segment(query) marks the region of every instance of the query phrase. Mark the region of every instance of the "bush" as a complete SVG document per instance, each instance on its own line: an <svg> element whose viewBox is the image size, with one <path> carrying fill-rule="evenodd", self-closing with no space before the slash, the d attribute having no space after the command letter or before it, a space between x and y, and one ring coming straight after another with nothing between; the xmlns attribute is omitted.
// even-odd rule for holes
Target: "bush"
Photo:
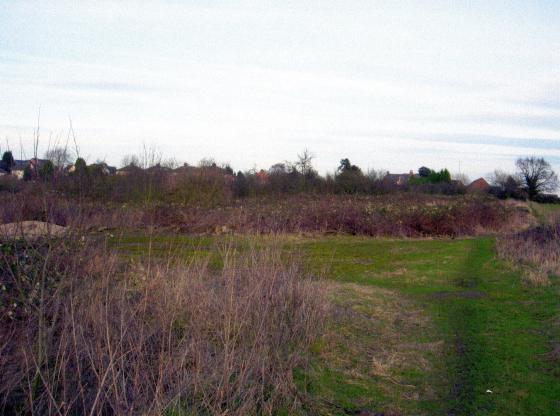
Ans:
<svg viewBox="0 0 560 416"><path fill-rule="evenodd" d="M0 410L4 414L160 414L173 409L191 414L223 415L272 414L282 410L292 413L300 406L292 377L294 367L305 366L306 352L321 329L325 305L321 290L311 280L303 279L296 262L283 262L277 249L264 249L241 256L225 249L223 269L219 272L208 270L205 260L193 263L145 267L140 263L124 264L111 253L73 241L65 242L46 241L35 245L11 243L2 247L0 276L2 286L0 318Z"/></svg>
<svg viewBox="0 0 560 416"><path fill-rule="evenodd" d="M327 195L319 196L295 195L280 201L274 199L254 198L241 201L233 206L210 209L189 207L169 209L163 206L156 209L152 217L156 226L189 233L212 233L223 229L229 232L244 233L292 233L309 232L328 233L335 232L376 236L440 236L473 235L480 232L496 231L507 224L512 214L506 206L492 199L461 197L448 198L444 197L413 196L405 193L397 196L387 197L369 197L350 195Z"/></svg>
<svg viewBox="0 0 560 416"><path fill-rule="evenodd" d="M369 185L367 177L359 170L352 170L348 169L340 172L335 176L335 188L337 192L342 193L356 194L361 193L363 194L368 192Z"/></svg>
<svg viewBox="0 0 560 416"><path fill-rule="evenodd" d="M58 195L54 193L45 191L43 183L37 183L30 187L26 187L16 193L4 193L2 203L0 206L0 223L7 223L30 220L43 221L51 222L60 225L66 225L73 220L77 220L80 215L80 211L76 202L62 198Z"/></svg>
<svg viewBox="0 0 560 416"><path fill-rule="evenodd" d="M514 190L509 190L500 186L491 186L488 190L489 194L494 196L499 199L506 199L511 198L524 201L528 199L528 193L524 189L518 188Z"/></svg>
<svg viewBox="0 0 560 416"><path fill-rule="evenodd" d="M409 183L411 186L418 185L443 183L447 183L451 182L451 177L450 173L447 169L443 169L438 172L430 170L423 167L422 174L410 178ZM425 170L425 168L429 170L429 173Z"/></svg>
<svg viewBox="0 0 560 416"><path fill-rule="evenodd" d="M46 160L39 169L38 173L40 179L46 182L50 181L54 178L55 168L53 164L50 160Z"/></svg>
<svg viewBox="0 0 560 416"><path fill-rule="evenodd" d="M456 195L461 195L466 193L465 186L457 182L437 182L435 183L423 183L417 184L413 186L413 191L417 192L429 194Z"/></svg>
<svg viewBox="0 0 560 416"><path fill-rule="evenodd" d="M23 175L23 180L25 181L29 181L33 179L33 173L32 169L30 165L28 165L24 168Z"/></svg>
<svg viewBox="0 0 560 416"><path fill-rule="evenodd" d="M533 201L540 203L553 204L560 204L560 198L555 194L537 194L533 199Z"/></svg>
<svg viewBox="0 0 560 416"><path fill-rule="evenodd" d="M418 169L418 175L421 177L428 177L432 172L432 170L427 167L423 166Z"/></svg>
<svg viewBox="0 0 560 416"><path fill-rule="evenodd" d="M500 257L521 267L524 271L524 276L529 283L538 284L549 284L549 275L555 274L560 277L560 222L557 221L549 225L541 225L519 233L502 237L498 241L497 246L497 250Z"/></svg>
<svg viewBox="0 0 560 416"><path fill-rule="evenodd" d="M10 175L6 175L1 177L0 178L0 192L13 193L19 192L24 188L24 184L16 178Z"/></svg>

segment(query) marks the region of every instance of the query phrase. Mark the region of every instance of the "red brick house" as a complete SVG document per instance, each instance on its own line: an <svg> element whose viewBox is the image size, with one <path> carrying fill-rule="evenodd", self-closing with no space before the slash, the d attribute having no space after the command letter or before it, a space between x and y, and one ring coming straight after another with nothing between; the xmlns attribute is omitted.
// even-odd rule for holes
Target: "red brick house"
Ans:
<svg viewBox="0 0 560 416"><path fill-rule="evenodd" d="M472 182L466 187L466 191L469 192L485 192L489 190L490 189L490 185L488 183L483 177L477 179Z"/></svg>

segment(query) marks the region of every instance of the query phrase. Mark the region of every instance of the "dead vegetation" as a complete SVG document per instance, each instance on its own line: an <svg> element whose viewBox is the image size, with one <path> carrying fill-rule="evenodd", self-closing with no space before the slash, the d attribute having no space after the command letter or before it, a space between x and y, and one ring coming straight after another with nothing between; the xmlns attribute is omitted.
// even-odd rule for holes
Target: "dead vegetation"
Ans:
<svg viewBox="0 0 560 416"><path fill-rule="evenodd" d="M48 415L85 414L159 414L163 413L224 415L271 414L283 409L292 415L300 408L292 376L294 367L306 367L306 352L322 328L325 304L321 288L311 280L303 278L297 262L283 262L277 249L253 250L241 256L226 248L222 250L223 269L215 270L205 261L127 264L102 249L73 241L52 241L30 244L22 242L3 244L1 253L0 408L3 414L15 413Z"/></svg>
<svg viewBox="0 0 560 416"><path fill-rule="evenodd" d="M560 276L560 221L556 221L549 224L541 225L519 233L506 236L499 238L497 244L497 250L500 257L510 262L519 266L523 271L523 277L527 283L535 285L549 285L551 275Z"/></svg>
<svg viewBox="0 0 560 416"><path fill-rule="evenodd" d="M32 220L50 222L58 225L91 230L107 227L142 229L149 225L162 232L175 232L195 234L222 233L340 233L375 236L413 237L478 235L501 232L505 227L514 232L526 228L530 213L491 198L476 196L438 196L403 194L379 196L329 195L289 195L284 198L248 198L232 201L224 205L205 206L193 203L186 204L158 203L129 205L110 202L81 202L56 194L39 195L5 194L5 201L0 208L0 222L6 223Z"/></svg>

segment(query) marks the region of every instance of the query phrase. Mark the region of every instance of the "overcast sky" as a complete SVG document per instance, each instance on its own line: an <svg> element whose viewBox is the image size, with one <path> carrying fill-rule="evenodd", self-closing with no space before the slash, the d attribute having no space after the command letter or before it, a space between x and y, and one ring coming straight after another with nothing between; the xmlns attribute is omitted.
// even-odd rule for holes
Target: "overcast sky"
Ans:
<svg viewBox="0 0 560 416"><path fill-rule="evenodd" d="M334 170L343 156L364 168L383 168L393 172L405 172L423 165L465 172L472 177L486 174L497 167L512 171L515 158L521 155L542 155L560 172L560 1L553 1L340 1L113 1L48 1L0 0L0 134L2 150L6 148L6 139L19 158L21 141L27 157L31 156L32 133L41 107L41 153L58 137L64 142L70 116L83 154L90 162L100 158L118 166L124 154L138 151L143 143L156 145L165 156L194 163L206 156L231 163L235 169L267 168L275 162L294 159L305 146L316 155L315 165L321 173Z"/></svg>

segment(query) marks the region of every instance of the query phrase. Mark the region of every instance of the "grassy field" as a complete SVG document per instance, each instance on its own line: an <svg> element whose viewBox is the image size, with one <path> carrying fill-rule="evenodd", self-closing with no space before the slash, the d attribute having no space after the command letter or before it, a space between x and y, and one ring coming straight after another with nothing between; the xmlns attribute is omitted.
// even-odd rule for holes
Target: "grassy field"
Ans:
<svg viewBox="0 0 560 416"><path fill-rule="evenodd" d="M524 284L518 273L495 257L494 238L430 240L391 240L333 236L318 238L285 237L280 242L286 250L302 258L309 272L324 278L332 304L326 333L311 349L311 371L297 371L296 380L310 407L321 414L345 414L426 415L442 414L459 415L556 415L560 406L560 372L558 358L551 353L560 340L560 284L556 277L549 287L532 287ZM214 237L160 237L128 236L114 239L114 244L125 257L152 254L154 258L170 253L180 256L211 255L213 267L220 268L220 258ZM255 241L244 237L231 238L231 244L241 250ZM256 244L268 244L271 239L261 238Z"/></svg>

